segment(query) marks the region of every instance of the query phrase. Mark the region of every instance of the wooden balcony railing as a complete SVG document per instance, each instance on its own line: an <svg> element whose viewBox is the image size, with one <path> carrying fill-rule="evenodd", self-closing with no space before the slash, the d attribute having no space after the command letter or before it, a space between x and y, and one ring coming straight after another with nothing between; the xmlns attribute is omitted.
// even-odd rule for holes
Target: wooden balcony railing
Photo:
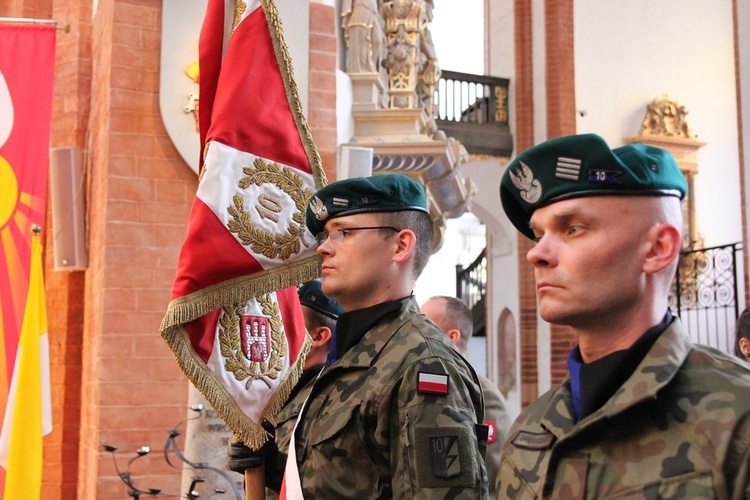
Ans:
<svg viewBox="0 0 750 500"><path fill-rule="evenodd" d="M508 92L509 80L505 78L468 74L443 70L438 84L435 97L436 119L437 127L445 132L447 136L454 137L464 145L469 153L506 157L511 155L513 147L512 135L510 134L508 112Z"/></svg>

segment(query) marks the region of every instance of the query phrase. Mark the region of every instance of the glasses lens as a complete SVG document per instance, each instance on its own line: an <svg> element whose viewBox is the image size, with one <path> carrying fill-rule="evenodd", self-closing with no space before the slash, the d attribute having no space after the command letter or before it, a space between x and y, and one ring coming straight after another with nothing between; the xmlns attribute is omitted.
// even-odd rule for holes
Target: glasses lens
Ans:
<svg viewBox="0 0 750 500"><path fill-rule="evenodd" d="M328 239L329 235L328 231L320 231L316 236L316 240L318 245L321 245Z"/></svg>

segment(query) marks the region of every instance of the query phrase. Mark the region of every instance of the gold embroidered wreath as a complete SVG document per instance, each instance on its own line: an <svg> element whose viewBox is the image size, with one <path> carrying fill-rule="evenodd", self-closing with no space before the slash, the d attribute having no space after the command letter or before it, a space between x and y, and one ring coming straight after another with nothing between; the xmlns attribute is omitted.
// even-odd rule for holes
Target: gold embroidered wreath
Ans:
<svg viewBox="0 0 750 500"><path fill-rule="evenodd" d="M232 217L227 226L230 232L235 233L245 246L249 246L254 253L261 254L270 259L278 258L285 260L299 252L302 244L308 245L304 241L303 237L305 229L305 208L313 193L306 186L304 180L289 167L281 167L276 163L268 163L261 158L256 158L252 166L243 168L244 177L239 180L238 185L241 189L245 189L252 184L259 186L270 183L275 185L292 199L296 209L292 216L292 222L287 227L285 233L281 234L268 233L253 226L250 212L245 210L243 196L238 194L233 197L233 205L227 208L228 212Z"/></svg>

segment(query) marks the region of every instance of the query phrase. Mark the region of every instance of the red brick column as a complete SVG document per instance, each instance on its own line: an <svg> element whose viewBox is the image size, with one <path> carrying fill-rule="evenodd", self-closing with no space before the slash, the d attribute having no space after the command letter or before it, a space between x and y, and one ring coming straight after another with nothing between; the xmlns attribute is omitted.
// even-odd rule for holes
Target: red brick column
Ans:
<svg viewBox="0 0 750 500"><path fill-rule="evenodd" d="M184 418L187 406L187 381L158 331L169 300L177 261L198 179L179 156L165 130L158 106L161 33L161 0L126 1L116 0L99 3L93 20L91 108L86 142L90 158L88 163L89 263L86 278L80 453L77 499L121 498L128 493L114 470L111 456L101 448L105 444L116 446L123 465L140 446L147 445L156 451L163 446L169 428ZM138 460L133 470L138 485L179 492L181 478L157 451Z"/></svg>
<svg viewBox="0 0 750 500"><path fill-rule="evenodd" d="M315 142L320 154L323 167L329 182L336 181L337 152L336 87L336 56L337 44L335 30L335 9L331 6L310 2L310 42L309 65L309 114L308 118Z"/></svg>
<svg viewBox="0 0 750 500"><path fill-rule="evenodd" d="M45 438L42 498L49 499L75 498L77 489L80 427L82 367L85 307L85 271L54 271L54 251L52 215L48 209L46 251L46 288L50 349L51 388L53 411L53 433ZM57 31L55 85L50 147L86 147L86 133L90 107L91 67L91 5L75 0L56 0L52 12L53 18L69 26L69 32Z"/></svg>
<svg viewBox="0 0 750 500"><path fill-rule="evenodd" d="M576 133L575 79L574 52L574 31L573 0L548 0L544 2L545 10L546 97L547 103L547 138L552 138Z"/></svg>
<svg viewBox="0 0 750 500"><path fill-rule="evenodd" d="M533 69L532 30L532 9L530 0L516 0L514 7L515 27L515 67L516 131L516 154L534 145ZM521 402L523 407L538 397L537 324L536 291L532 267L525 258L526 254L531 247L531 241L519 235L518 242L519 262L519 328L521 359Z"/></svg>
<svg viewBox="0 0 750 500"><path fill-rule="evenodd" d="M545 2L545 42L546 66L547 131L548 138L552 138L576 133L575 75L574 56L574 31L573 0L550 0ZM558 383L567 373L566 361L569 352L578 340L568 327L551 325L551 384Z"/></svg>

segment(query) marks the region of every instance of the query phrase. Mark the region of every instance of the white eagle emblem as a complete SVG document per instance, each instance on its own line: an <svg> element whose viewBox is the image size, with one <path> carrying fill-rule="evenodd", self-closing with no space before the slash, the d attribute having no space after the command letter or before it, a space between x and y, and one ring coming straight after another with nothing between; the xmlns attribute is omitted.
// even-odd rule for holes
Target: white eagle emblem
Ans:
<svg viewBox="0 0 750 500"><path fill-rule="evenodd" d="M510 177L514 185L519 189L521 198L531 204L535 203L541 198L542 192L542 187L540 181L534 178L533 172L527 164L520 162L520 166L514 171L510 171Z"/></svg>
<svg viewBox="0 0 750 500"><path fill-rule="evenodd" d="M310 208L314 215L320 221L325 221L328 217L328 212L327 208L321 200L316 196L311 200L310 204Z"/></svg>

